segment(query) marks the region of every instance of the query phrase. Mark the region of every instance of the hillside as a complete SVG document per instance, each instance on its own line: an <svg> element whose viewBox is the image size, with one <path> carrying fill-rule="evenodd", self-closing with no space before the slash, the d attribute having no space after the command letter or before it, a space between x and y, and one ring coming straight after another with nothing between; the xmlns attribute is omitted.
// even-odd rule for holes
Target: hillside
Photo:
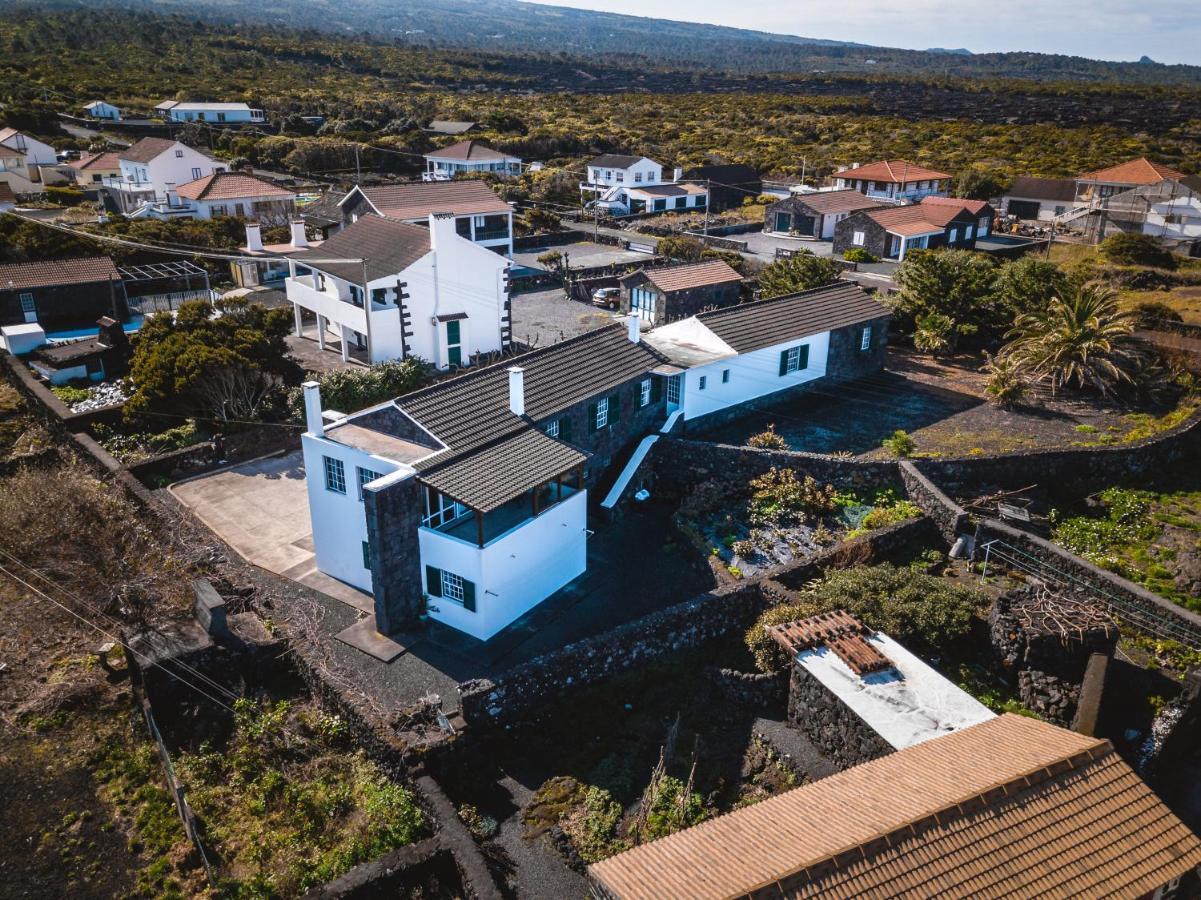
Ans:
<svg viewBox="0 0 1201 900"><path fill-rule="evenodd" d="M1029 53L971 54L959 49L901 50L719 26L522 3L517 0L269 0L263 4L223 0L21 0L12 7L50 6L62 9L111 7L126 10L174 12L226 23L284 25L410 47L448 47L505 52L560 54L594 60L636 62L739 73L862 72L1093 81L1154 84L1201 84L1201 67L1144 62L1116 63L1069 56Z"/></svg>

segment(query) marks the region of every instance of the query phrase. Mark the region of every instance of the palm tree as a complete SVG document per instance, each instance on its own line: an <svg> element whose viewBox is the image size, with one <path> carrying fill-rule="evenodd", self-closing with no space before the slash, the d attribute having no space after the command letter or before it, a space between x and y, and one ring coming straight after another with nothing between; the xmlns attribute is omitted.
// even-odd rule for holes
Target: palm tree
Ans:
<svg viewBox="0 0 1201 900"><path fill-rule="evenodd" d="M1120 384L1133 382L1140 355L1132 340L1133 317L1119 308L1117 293L1106 286L1094 283L1082 286L1063 297L1053 298L1045 309L1019 316L1006 337L1013 339L1002 351L1030 381L1048 384L1055 395L1061 387L1074 385L1081 389L1091 388L1106 396Z"/></svg>

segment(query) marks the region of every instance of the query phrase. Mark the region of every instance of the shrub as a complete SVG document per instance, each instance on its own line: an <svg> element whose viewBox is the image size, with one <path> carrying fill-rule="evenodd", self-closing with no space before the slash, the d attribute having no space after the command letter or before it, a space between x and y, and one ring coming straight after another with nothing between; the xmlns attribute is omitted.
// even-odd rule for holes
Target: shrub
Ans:
<svg viewBox="0 0 1201 900"><path fill-rule="evenodd" d="M753 525L781 525L802 524L811 516L834 511L837 507L835 500L836 493L831 485L820 486L811 475L806 475L800 480L793 469L779 469L772 467L769 471L749 482L752 494L748 507L748 517Z"/></svg>
<svg viewBox="0 0 1201 900"><path fill-rule="evenodd" d="M879 261L878 257L862 247L853 247L844 251L843 258L847 261L858 263L873 263Z"/></svg>
<svg viewBox="0 0 1201 900"><path fill-rule="evenodd" d="M986 353L986 362L985 371L989 377L984 389L991 402L1002 407L1009 407L1020 403L1028 394L1028 387L1019 368L1008 355L1002 354L993 356Z"/></svg>
<svg viewBox="0 0 1201 900"><path fill-rule="evenodd" d="M315 378L320 387L323 408L352 413L408 393L424 385L432 375L432 368L422 360L411 358L404 360L394 360L369 366L323 373ZM289 405L293 418L303 419L303 390L298 388L289 393Z"/></svg>
<svg viewBox="0 0 1201 900"><path fill-rule="evenodd" d="M950 351L953 347L953 338L955 330L955 324L950 317L939 313L932 312L921 316L916 320L916 326L913 338L915 349L933 355L938 355Z"/></svg>
<svg viewBox="0 0 1201 900"><path fill-rule="evenodd" d="M52 185L45 188L47 199L60 205L65 206L75 206L84 203L87 199L83 191L73 187L57 186Z"/></svg>
<svg viewBox="0 0 1201 900"><path fill-rule="evenodd" d="M1119 232L1108 237L1101 243L1100 250L1109 261L1118 265L1137 265L1171 269L1175 268L1176 263L1173 254L1162 246L1153 236L1140 233Z"/></svg>
<svg viewBox="0 0 1201 900"><path fill-rule="evenodd" d="M788 450L788 443L776 432L774 424L769 424L767 428L763 431L750 437L747 441L747 445L754 448L773 450Z"/></svg>
<svg viewBox="0 0 1201 900"><path fill-rule="evenodd" d="M1175 323L1180 323L1184 320L1180 313L1168 304L1160 301L1144 301L1135 305L1132 311L1134 315L1136 326L1140 328L1151 328L1164 322Z"/></svg>
<svg viewBox="0 0 1201 900"><path fill-rule="evenodd" d="M923 514L921 509L916 504L909 500L901 500L889 505L875 507L865 516L861 524L860 528L865 531L881 528L919 517Z"/></svg>
<svg viewBox="0 0 1201 900"><path fill-rule="evenodd" d="M889 437L882 440L881 446L895 457L902 458L910 456L916 448L916 442L906 431L898 429Z"/></svg>
<svg viewBox="0 0 1201 900"><path fill-rule="evenodd" d="M81 388L69 385L53 386L51 390L57 398L69 406L86 401L90 396L90 391L85 388Z"/></svg>
<svg viewBox="0 0 1201 900"><path fill-rule="evenodd" d="M777 260L764 267L759 274L759 284L762 298L768 299L817 287L837 281L839 268L833 260L807 252Z"/></svg>
<svg viewBox="0 0 1201 900"><path fill-rule="evenodd" d="M682 235L672 235L659 240L656 247L657 255L676 261L693 262L700 260L705 250L705 244L698 239Z"/></svg>
<svg viewBox="0 0 1201 900"><path fill-rule="evenodd" d="M1099 498L1104 511L1102 516L1079 516L1066 519L1055 526L1053 533L1054 541L1069 550L1096 562L1113 549L1128 543L1151 540L1159 533L1159 528L1150 518L1150 495L1145 492L1116 488L1111 488L1102 492Z"/></svg>
<svg viewBox="0 0 1201 900"><path fill-rule="evenodd" d="M888 563L831 571L822 581L814 583L801 592L797 603L779 606L765 612L746 634L746 642L763 672L777 671L789 661L767 633L766 627L821 613L842 609L857 617L869 627L883 632L903 643L939 650L951 647L967 634L972 618L984 597L979 592L911 568L898 568Z"/></svg>

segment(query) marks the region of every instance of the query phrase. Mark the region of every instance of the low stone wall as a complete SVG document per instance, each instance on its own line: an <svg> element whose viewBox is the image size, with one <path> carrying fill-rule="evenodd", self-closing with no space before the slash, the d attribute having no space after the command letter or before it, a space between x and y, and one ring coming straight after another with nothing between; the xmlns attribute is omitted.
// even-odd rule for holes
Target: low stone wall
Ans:
<svg viewBox="0 0 1201 900"><path fill-rule="evenodd" d="M928 516L937 524L942 535L949 543L953 543L957 536L970 530L969 516L965 510L950 498L932 482L909 460L901 460L898 466L900 476L909 498Z"/></svg>
<svg viewBox="0 0 1201 900"><path fill-rule="evenodd" d="M710 666L705 669L705 675L726 696L738 705L753 709L780 706L787 700L787 680L782 673L769 673L747 672Z"/></svg>
<svg viewBox="0 0 1201 900"><path fill-rule="evenodd" d="M792 666L789 684L788 720L809 738L811 742L841 770L891 753L895 749L845 704L795 661Z"/></svg>
<svg viewBox="0 0 1201 900"><path fill-rule="evenodd" d="M288 427L266 425L230 435L222 435L195 445L155 456L129 465L129 472L144 483L157 478L177 479L197 475L224 466L277 453L298 449L300 445L300 430Z"/></svg>

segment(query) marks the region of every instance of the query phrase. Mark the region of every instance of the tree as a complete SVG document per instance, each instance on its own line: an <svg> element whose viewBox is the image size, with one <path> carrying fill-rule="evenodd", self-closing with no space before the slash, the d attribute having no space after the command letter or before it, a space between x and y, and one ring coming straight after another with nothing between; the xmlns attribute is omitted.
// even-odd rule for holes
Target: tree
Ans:
<svg viewBox="0 0 1201 900"><path fill-rule="evenodd" d="M895 276L901 290L892 299L891 306L901 319L915 327L919 319L934 313L946 317L952 324L946 335L945 352L955 351L962 336L975 334L982 329L1000 329L1003 323L991 299L995 266L990 258L970 251L958 250L914 250L907 253Z"/></svg>
<svg viewBox="0 0 1201 900"><path fill-rule="evenodd" d="M660 239L657 244L656 251L657 255L676 261L689 262L699 261L705 250L705 245L699 239L683 235L672 235Z"/></svg>
<svg viewBox="0 0 1201 900"><path fill-rule="evenodd" d="M959 173L954 180L954 194L956 198L979 200L990 200L1001 196L1008 187L1009 181L1004 172L994 169L972 167Z"/></svg>
<svg viewBox="0 0 1201 900"><path fill-rule="evenodd" d="M149 317L135 339L130 371L135 390L126 406L127 414L166 412L222 421L259 419L270 401L282 398L283 387L300 381L301 369L290 359L284 338L289 329L291 317L287 310L240 303L228 305L217 314L212 305L201 300L182 304L175 316L157 315Z"/></svg>
<svg viewBox="0 0 1201 900"><path fill-rule="evenodd" d="M935 312L931 312L919 317L916 321L916 326L913 337L915 349L936 356L948 352L953 346L952 337L955 331L955 324L949 316Z"/></svg>
<svg viewBox="0 0 1201 900"><path fill-rule="evenodd" d="M562 225L559 215L551 210L541 207L531 207L523 214L522 221L525 228L534 233L558 231Z"/></svg>
<svg viewBox="0 0 1201 900"><path fill-rule="evenodd" d="M358 367L323 373L315 377L320 389L323 405L349 414L406 394L424 385L432 375L433 370L425 361L410 357L404 360L393 360L366 367ZM293 418L303 419L303 392L297 387L290 392L289 405Z"/></svg>
<svg viewBox="0 0 1201 900"><path fill-rule="evenodd" d="M1071 278L1055 263L1029 255L1002 264L997 271L994 287L995 301L1002 310L1014 319L1023 314L1047 309L1054 298L1064 296L1071 290Z"/></svg>
<svg viewBox="0 0 1201 900"><path fill-rule="evenodd" d="M1054 394L1066 386L1095 390L1105 396L1124 383L1133 383L1135 374L1142 368L1141 354L1133 343L1134 317L1120 309L1116 292L1105 286L1093 283L1079 288L1062 298L1054 298L1046 310L1020 316L1008 335L1013 340L1001 351L1027 380L1048 384Z"/></svg>
<svg viewBox="0 0 1201 900"><path fill-rule="evenodd" d="M759 275L759 284L761 296L765 299L786 295L832 283L838 279L839 268L835 262L829 258L819 257L807 251L787 258L776 260L763 268Z"/></svg>

